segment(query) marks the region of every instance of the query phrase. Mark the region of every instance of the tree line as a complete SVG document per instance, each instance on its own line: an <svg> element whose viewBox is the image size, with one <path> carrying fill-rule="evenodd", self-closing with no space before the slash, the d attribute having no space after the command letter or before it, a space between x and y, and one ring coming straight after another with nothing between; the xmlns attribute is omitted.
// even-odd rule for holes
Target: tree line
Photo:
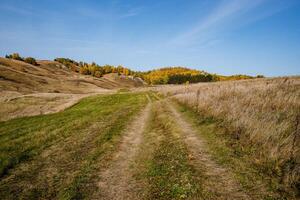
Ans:
<svg viewBox="0 0 300 200"><path fill-rule="evenodd" d="M66 58L57 58L53 61L56 61L66 66L70 69L84 75L89 75L94 76L99 78L106 74L113 73L117 73L120 75L122 74L126 76L133 75L134 75L134 71L120 65L119 66L107 65L102 65L104 66L99 65L94 62L91 63L91 64L84 62L77 62L73 60Z"/></svg>
<svg viewBox="0 0 300 200"><path fill-rule="evenodd" d="M37 66L38 64L34 58L32 57L27 57L25 58L21 57L18 53L14 53L12 54L4 56L9 59L12 59L22 61L27 63L30 64Z"/></svg>
<svg viewBox="0 0 300 200"><path fill-rule="evenodd" d="M153 70L139 74L140 77L149 84L155 85L158 84L178 84L189 83L208 82L215 81L216 79L216 75L210 74L203 71L188 69L190 68L180 67L167 67L159 69Z"/></svg>
<svg viewBox="0 0 300 200"><path fill-rule="evenodd" d="M234 80L238 80L258 78L264 78L264 76L262 75L257 75L256 77L245 75L237 74L239 75L225 76L208 73L204 71L196 70L191 69L183 67L166 67L158 69L154 70L151 70L147 72L136 72L136 76L140 77L149 84L153 85L160 84L178 84L189 83L208 82L223 81Z"/></svg>
<svg viewBox="0 0 300 200"><path fill-rule="evenodd" d="M112 73L116 73L120 75L139 77L147 83L151 85L164 84L180 84L187 83L210 82L219 81L236 80L258 78L262 78L265 76L259 75L255 77L245 75L240 75L224 76L215 74L211 74L204 71L196 70L191 69L183 67L164 67L159 69L151 70L146 72L134 71L122 66L105 65L101 66L94 62L90 63L82 62L83 61L78 62L74 60L67 58L57 58L53 60L62 64L71 70L79 73L85 75L90 75L99 78L106 74ZM31 57L23 58L17 53L12 53L14 54L4 56L7 57L5 58L19 60L37 66L38 64L35 59Z"/></svg>

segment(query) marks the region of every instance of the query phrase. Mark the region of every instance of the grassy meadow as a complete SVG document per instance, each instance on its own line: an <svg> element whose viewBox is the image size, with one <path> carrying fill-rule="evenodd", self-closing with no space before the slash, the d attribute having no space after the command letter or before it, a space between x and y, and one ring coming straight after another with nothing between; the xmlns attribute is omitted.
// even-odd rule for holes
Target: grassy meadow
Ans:
<svg viewBox="0 0 300 200"><path fill-rule="evenodd" d="M0 200L300 200L300 0L165 0L161 1L103 0L34 0L0 0L0 61Z"/></svg>
<svg viewBox="0 0 300 200"><path fill-rule="evenodd" d="M0 122L0 173L1 177L0 188L1 199L34 199L38 198L51 199L58 197L62 199L69 199L83 197L85 191L91 189L80 186L85 183L93 180L91 178L94 172L104 160L109 159L107 154L113 150L115 144L119 141L122 131L132 117L148 102L145 94L116 94L114 95L103 95L86 98L79 103L64 111L54 114L20 118L4 122Z"/></svg>
<svg viewBox="0 0 300 200"><path fill-rule="evenodd" d="M121 89L113 94L96 95L84 98L77 103L61 112L43 115L21 117L0 122L0 199L146 199L203 199L207 200L222 199L260 199L293 200L299 198L299 108L300 86L299 77L290 78L263 79L182 85L173 85L141 88L136 90Z"/></svg>

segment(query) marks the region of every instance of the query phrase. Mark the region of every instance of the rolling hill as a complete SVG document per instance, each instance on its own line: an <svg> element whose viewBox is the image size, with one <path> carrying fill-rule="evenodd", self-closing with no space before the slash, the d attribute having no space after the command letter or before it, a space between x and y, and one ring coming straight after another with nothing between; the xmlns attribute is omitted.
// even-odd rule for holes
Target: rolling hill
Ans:
<svg viewBox="0 0 300 200"><path fill-rule="evenodd" d="M37 60L38 66L36 66L20 61L12 59L0 58L0 92L9 91L25 94L38 92L57 93L86 93L101 92L109 89L128 88L141 86L142 82L137 79L117 76L116 74L109 74L99 78L82 75L71 70L67 67L59 62L42 60L38 61Z"/></svg>
<svg viewBox="0 0 300 200"><path fill-rule="evenodd" d="M138 78L134 78L130 76L120 76L116 73L105 74L105 75L99 78L88 75L82 75L75 70L61 63L54 61L49 61L43 60L37 61L37 65L33 65L19 60L14 59L0 58L0 102L2 105L0 108L0 121L3 121L18 117L39 115L53 113L63 110L79 102L82 98L93 95L100 94L114 93L120 89L125 88L129 89L130 88L142 86L143 82Z"/></svg>

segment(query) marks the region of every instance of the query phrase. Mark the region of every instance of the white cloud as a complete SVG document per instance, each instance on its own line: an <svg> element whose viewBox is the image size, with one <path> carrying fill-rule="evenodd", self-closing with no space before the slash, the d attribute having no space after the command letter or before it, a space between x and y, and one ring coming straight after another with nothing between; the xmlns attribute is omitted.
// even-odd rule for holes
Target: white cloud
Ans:
<svg viewBox="0 0 300 200"><path fill-rule="evenodd" d="M216 31L220 25L225 25L228 21L233 20L245 13L261 5L270 0L230 0L232 1L225 0L221 0L218 4L207 16L201 19L192 27L188 30L178 35L170 40L171 44L179 45L193 43L191 42L197 41L201 44L202 43L206 43L210 40L216 40L215 37L211 36L211 32Z"/></svg>

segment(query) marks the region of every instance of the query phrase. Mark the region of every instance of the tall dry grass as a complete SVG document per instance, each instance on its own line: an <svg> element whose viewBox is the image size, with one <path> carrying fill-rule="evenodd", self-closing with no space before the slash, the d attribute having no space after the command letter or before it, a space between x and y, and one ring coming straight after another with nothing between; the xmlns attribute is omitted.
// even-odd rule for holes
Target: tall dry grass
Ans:
<svg viewBox="0 0 300 200"><path fill-rule="evenodd" d="M250 148L254 164L266 169L280 178L281 182L288 188L291 187L299 191L300 183L300 77L290 77L288 78L260 79L241 81L206 83L192 85L178 86L165 86L157 87L157 90L167 95L171 95L180 102L185 104L206 115L221 119L228 129L227 133L231 135L243 146Z"/></svg>

